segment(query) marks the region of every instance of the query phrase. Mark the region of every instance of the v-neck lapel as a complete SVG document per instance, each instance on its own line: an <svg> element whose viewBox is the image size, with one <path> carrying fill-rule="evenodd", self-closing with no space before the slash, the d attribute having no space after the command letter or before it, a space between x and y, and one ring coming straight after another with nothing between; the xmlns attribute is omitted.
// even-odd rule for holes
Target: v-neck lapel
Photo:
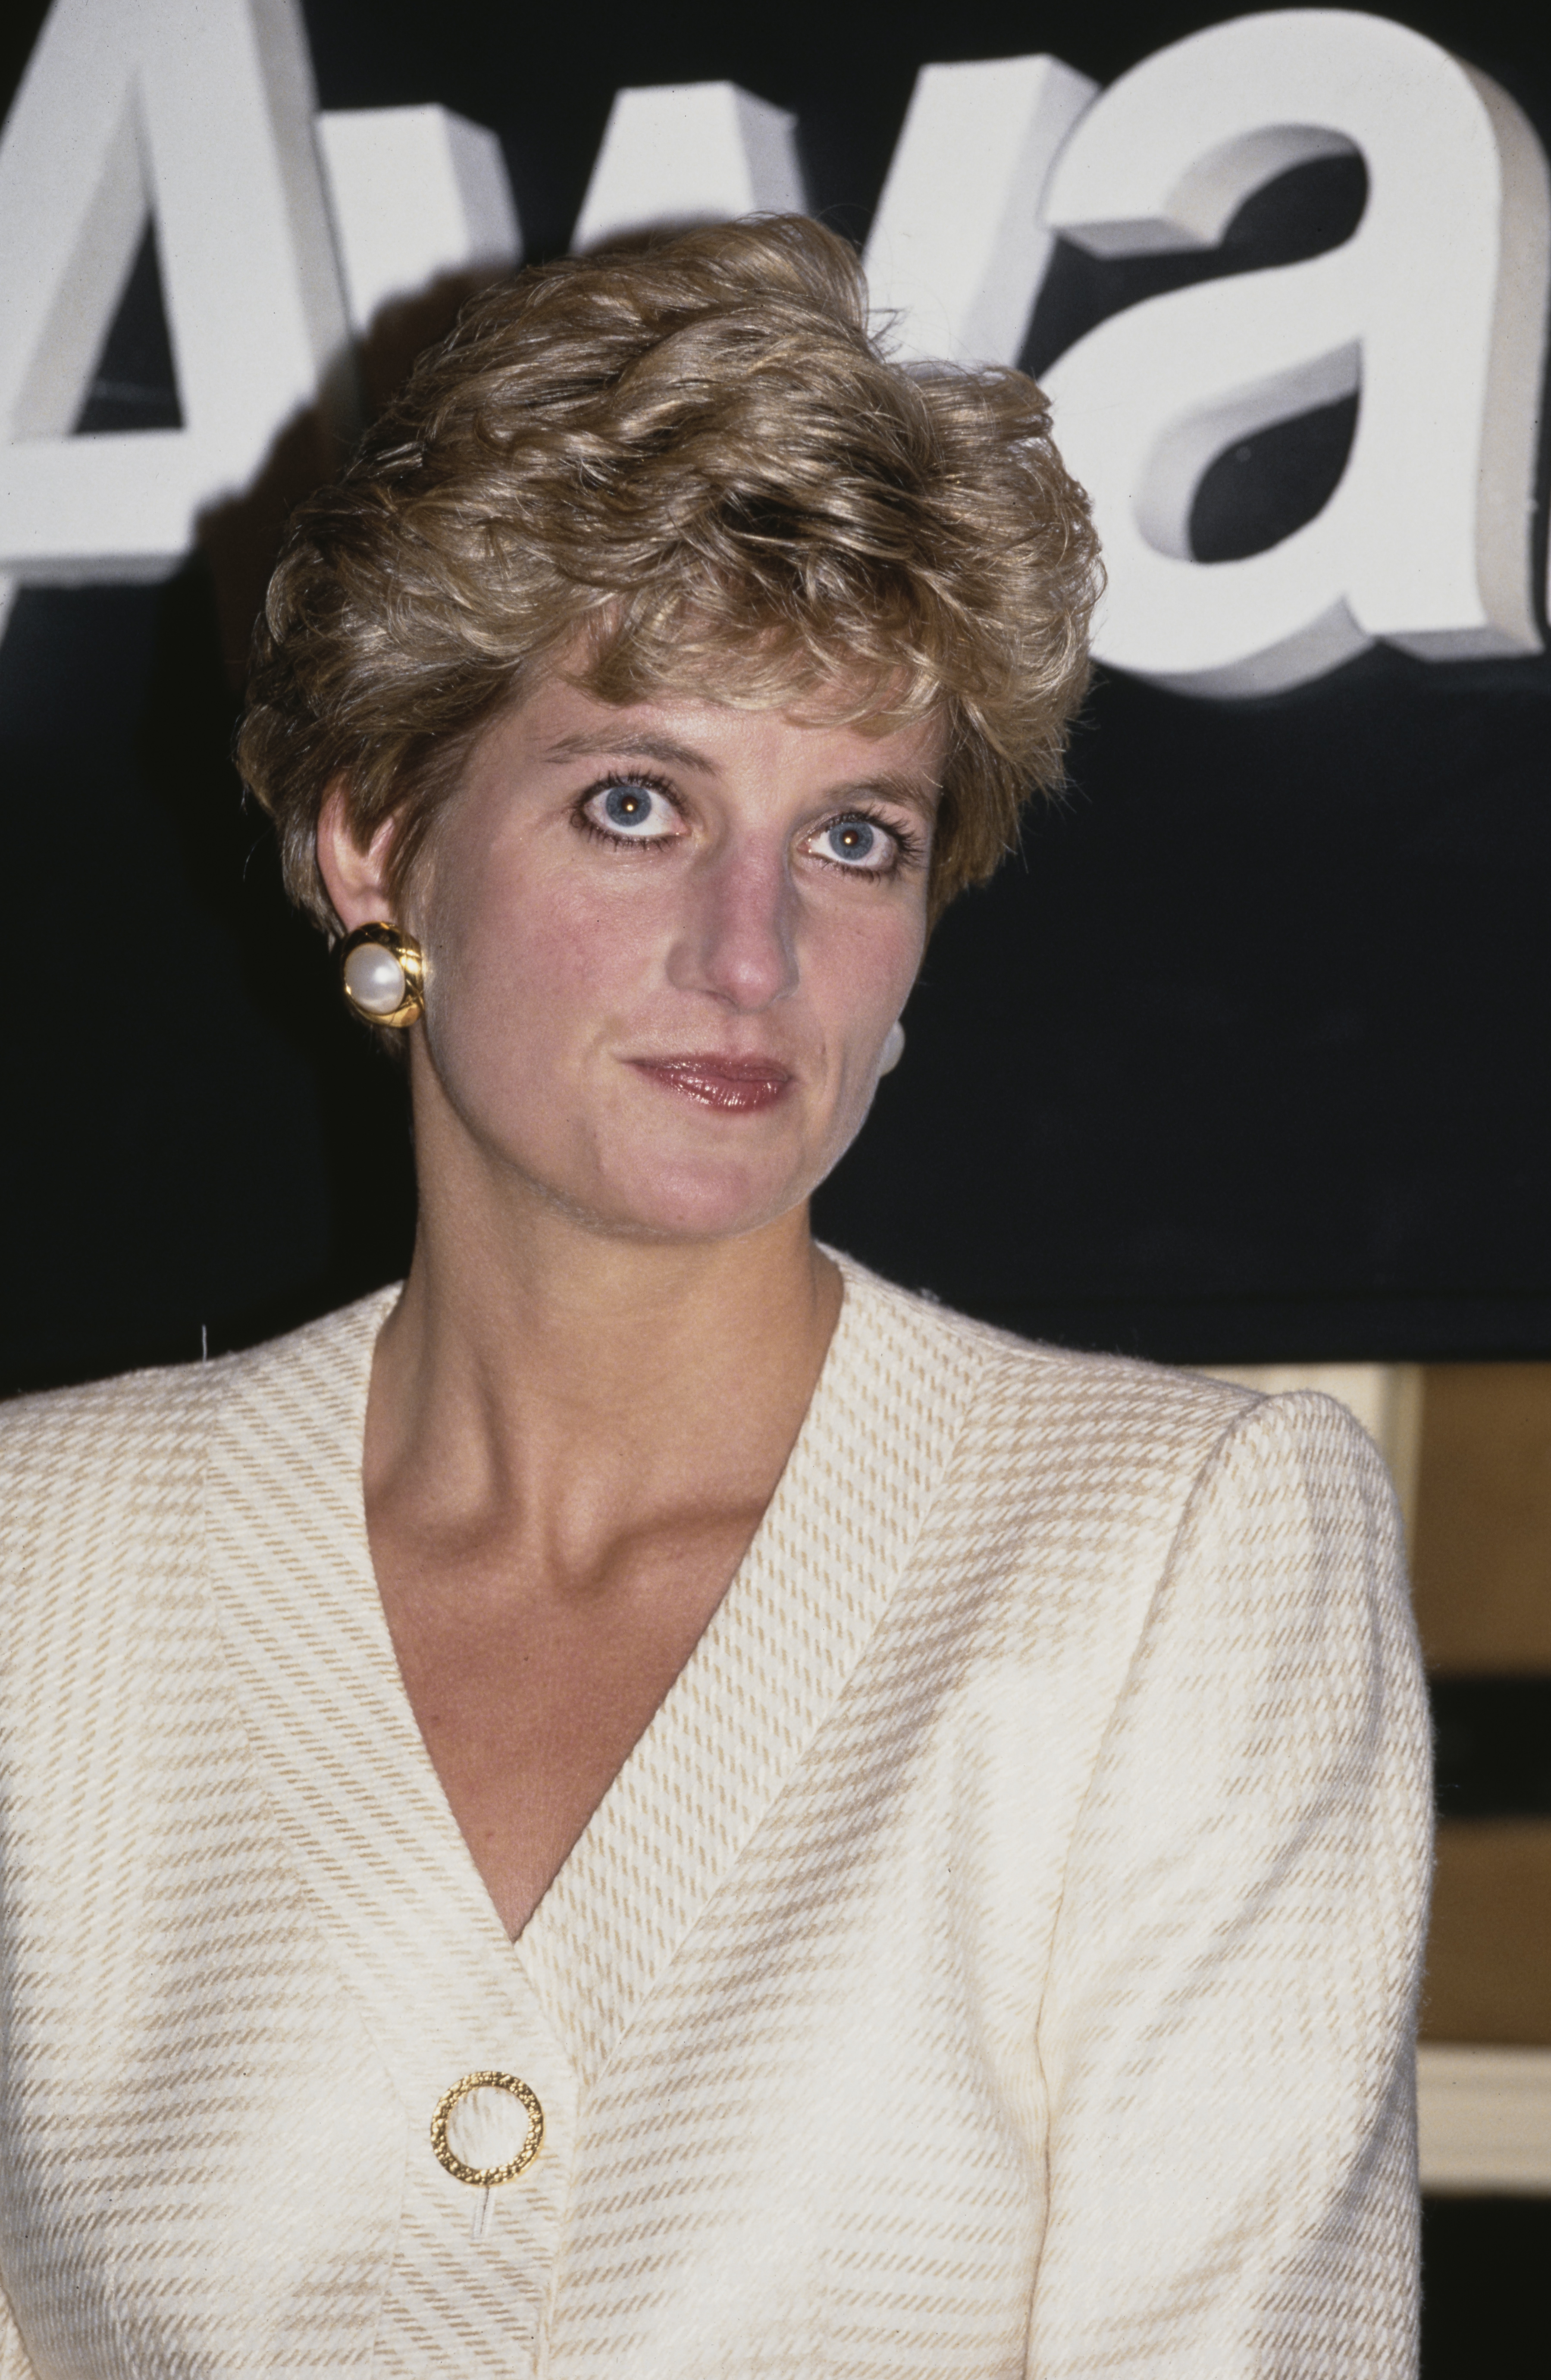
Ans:
<svg viewBox="0 0 1551 2380"><path fill-rule="evenodd" d="M612 1784L515 1946L508 1942L442 1793L403 1688L371 1568L359 1473L372 1348L394 1293L388 1291L248 1360L225 1399L213 1435L210 1476L210 1570L261 1770L294 1857L389 2064L416 2110L458 2072L490 2064L492 2025L520 2042L546 2106L588 2083L782 1790L854 1668L909 1559L955 1440L972 1385L969 1360L920 1305L842 1259L846 1296L822 1372L785 1471L733 1581L685 1666Z"/></svg>
<svg viewBox="0 0 1551 2380"><path fill-rule="evenodd" d="M364 2019L416 2124L428 2124L441 2093L462 2073L492 2067L515 2069L538 2091L551 2127L562 2127L576 2093L570 2063L510 1945L442 1793L404 1691L371 1567L362 1500L361 1456L372 1347L394 1293L390 1290L249 1358L237 1367L213 1428L208 1480L209 1573L257 1763L285 1840ZM532 2188L542 2195L554 2161L539 2159Z"/></svg>
<svg viewBox="0 0 1551 2380"><path fill-rule="evenodd" d="M774 1496L732 1584L692 1655L527 1924L517 1948L585 2083L593 2081L623 2030L752 1836L844 1687L908 1560L955 1442L972 1388L972 1368L960 1344L917 1303L842 1259L846 1289L841 1318L800 1433Z"/></svg>

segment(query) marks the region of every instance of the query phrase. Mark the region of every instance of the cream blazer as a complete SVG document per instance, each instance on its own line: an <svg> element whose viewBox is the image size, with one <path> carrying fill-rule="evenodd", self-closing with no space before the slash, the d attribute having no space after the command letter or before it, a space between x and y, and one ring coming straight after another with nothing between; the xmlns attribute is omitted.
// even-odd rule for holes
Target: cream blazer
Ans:
<svg viewBox="0 0 1551 2380"><path fill-rule="evenodd" d="M0 2380L227 2380L240 2374L546 2374L546 2380L1395 2380L1412 2370L1415 2225L1412 2029L1429 1833L1426 1726L1387 1480L1340 1408L1027 1346L848 1269L840 1326L788 1469L721 1608L515 1947L503 1935L441 1792L403 1694L370 1567L359 1475L370 1354L391 1292L239 1357L19 1402L5 1410L0 2265L8 2307ZM520 2077L542 2106L540 2154L488 2201L437 2162L430 2127L444 2092L483 2070Z"/></svg>

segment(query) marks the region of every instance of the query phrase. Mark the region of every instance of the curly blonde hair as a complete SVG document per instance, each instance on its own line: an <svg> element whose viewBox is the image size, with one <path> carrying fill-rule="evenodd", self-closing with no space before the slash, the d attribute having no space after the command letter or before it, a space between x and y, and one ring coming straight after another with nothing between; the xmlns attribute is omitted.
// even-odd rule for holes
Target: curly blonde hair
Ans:
<svg viewBox="0 0 1551 2380"><path fill-rule="evenodd" d="M546 263L474 299L369 432L344 477L305 502L293 518L259 625L238 761L246 784L277 822L288 890L328 932L341 930L315 859L318 812L337 782L360 840L395 814L391 866L401 891L479 731L550 665L612 702L674 690L887 729L936 713L946 719L948 757L933 856L932 910L990 871L1013 840L1023 800L1060 781L1066 730L1086 683L1086 630L1099 572L1086 502L1056 455L1041 392L1015 370L901 367L869 331L866 285L853 249L810 219L747 218L647 248Z"/></svg>

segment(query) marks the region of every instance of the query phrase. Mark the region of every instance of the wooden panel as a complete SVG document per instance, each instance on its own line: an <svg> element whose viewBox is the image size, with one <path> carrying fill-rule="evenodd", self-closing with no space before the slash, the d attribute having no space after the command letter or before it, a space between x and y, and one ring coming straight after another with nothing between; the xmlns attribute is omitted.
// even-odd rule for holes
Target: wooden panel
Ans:
<svg viewBox="0 0 1551 2380"><path fill-rule="evenodd" d="M1419 2047L1417 2064L1420 2170L1424 2192L1551 2194L1551 2048L1425 2043Z"/></svg>
<svg viewBox="0 0 1551 2380"><path fill-rule="evenodd" d="M1551 1364L1431 1366L1426 1369L1413 1556L1417 1617L1429 1668L1443 1673L1551 1672Z"/></svg>
<svg viewBox="0 0 1551 2380"><path fill-rule="evenodd" d="M1437 1871L1422 2015L1423 2037L1447 2042L1551 2045L1551 1822L1535 1818L1446 1822L1439 1829Z"/></svg>

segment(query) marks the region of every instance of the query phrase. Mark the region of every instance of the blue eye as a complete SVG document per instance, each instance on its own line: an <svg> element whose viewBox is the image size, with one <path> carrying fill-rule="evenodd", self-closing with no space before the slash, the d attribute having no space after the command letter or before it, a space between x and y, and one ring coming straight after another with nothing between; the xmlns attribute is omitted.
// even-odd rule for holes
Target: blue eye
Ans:
<svg viewBox="0 0 1551 2380"><path fill-rule="evenodd" d="M649 822L655 797L648 789L634 785L616 785L609 789L603 798L603 808L610 823L622 831L635 830Z"/></svg>
<svg viewBox="0 0 1551 2380"><path fill-rule="evenodd" d="M860 871L876 872L888 867L895 853L892 839L863 816L845 816L831 821L820 831L818 840L820 856Z"/></svg>
<svg viewBox="0 0 1551 2380"><path fill-rule="evenodd" d="M588 797L583 813L597 829L618 839L654 844L671 840L676 831L673 809L662 794L650 784L635 780L619 780L598 788Z"/></svg>

